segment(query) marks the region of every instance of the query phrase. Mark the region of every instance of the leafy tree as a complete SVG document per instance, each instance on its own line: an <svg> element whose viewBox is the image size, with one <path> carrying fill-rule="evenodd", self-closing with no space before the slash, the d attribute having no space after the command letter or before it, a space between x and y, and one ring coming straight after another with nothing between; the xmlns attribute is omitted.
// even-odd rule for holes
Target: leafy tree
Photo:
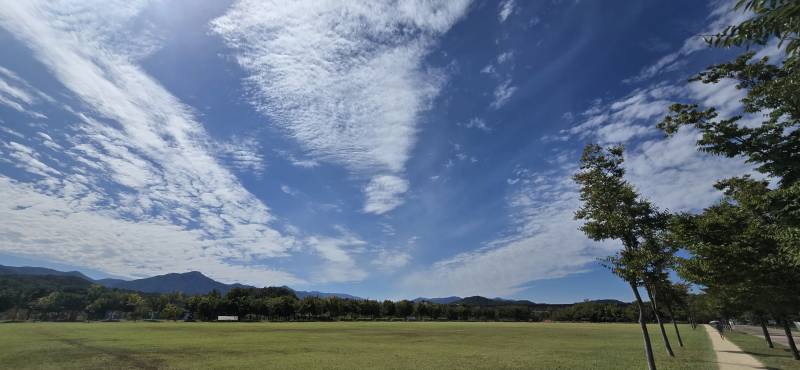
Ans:
<svg viewBox="0 0 800 370"><path fill-rule="evenodd" d="M390 300L385 300L382 304L381 310L381 314L385 317L391 317L395 316L396 311L395 308L395 303Z"/></svg>
<svg viewBox="0 0 800 370"><path fill-rule="evenodd" d="M125 304L125 310L134 321L142 318L145 314L147 310L147 302L140 294L132 293L127 296Z"/></svg>
<svg viewBox="0 0 800 370"><path fill-rule="evenodd" d="M339 318L343 313L343 307L342 300L339 298L334 296L332 297L328 297L325 302L325 309L328 313L331 318Z"/></svg>
<svg viewBox="0 0 800 370"><path fill-rule="evenodd" d="M706 40L711 46L722 47L764 45L775 40L786 55L775 64L766 57L754 61L755 52L747 52L732 61L712 66L691 79L706 84L716 84L725 79L736 81L736 88L745 92L742 102L742 114L731 117L720 117L714 106L702 110L697 103L672 105L670 114L658 125L670 136L685 126L695 127L702 135L697 144L702 151L729 157L741 157L756 166L757 170L778 180L775 189L746 177L726 180L717 185L730 196L725 202L709 209L698 219L686 221L697 223L694 236L698 240L718 238L706 248L695 243L698 261L687 261L686 270L697 279L711 279L717 284L706 289L723 310L742 310L741 302L763 302L768 290L771 306L757 305L751 308L759 317L766 308L798 311L794 305L796 289L785 290L781 281L794 281L794 270L784 262L792 260L795 266L800 265L800 51L800 2L792 0L738 0L735 9L752 12L753 16L739 24L731 26ZM741 266L741 260L729 259L739 257L749 258L757 269L726 271L721 276L707 277L697 275L698 271L716 270L702 256L727 259L718 262ZM751 239L755 244L743 245L712 230L701 228L707 223L734 232L738 236ZM772 313L781 319L795 359L800 359L789 329L788 312ZM755 273L749 277L762 284L756 288L742 279L743 270ZM738 249L734 251L721 250L720 245ZM735 223L743 228L735 229L725 222ZM755 124L744 119L762 120Z"/></svg>
<svg viewBox="0 0 800 370"><path fill-rule="evenodd" d="M791 316L800 310L800 298L795 291L800 284L800 268L785 257L775 234L770 232L772 225L762 213L765 209L759 198L770 191L766 183L747 179L734 179L719 183L718 187L726 189L726 197L699 215L682 215L674 220L673 231L692 256L682 261L680 273L688 279L706 287L705 291L714 299L723 316L750 311L763 319L763 313L768 313L788 327ZM794 353L796 349L791 332L786 331L787 338ZM767 343L772 342L766 337Z"/></svg>
<svg viewBox="0 0 800 370"><path fill-rule="evenodd" d="M371 320L379 316L381 312L381 305L378 301L372 300L363 300L362 303L362 308L361 310L362 314L370 317Z"/></svg>
<svg viewBox="0 0 800 370"><path fill-rule="evenodd" d="M589 144L583 151L580 170L573 178L581 186L580 197L582 205L575 215L575 219L584 220L581 230L591 239L596 240L614 239L621 241L622 249L616 256L609 257L607 261L613 272L626 281L633 291L639 310L639 321L643 337L648 366L652 370L656 368L649 335L644 316L644 304L637 287L644 281L644 273L647 263L647 254L642 245L643 240L649 231L648 225L656 210L649 202L641 200L631 185L624 180L623 157L623 147L619 146L605 150L597 145Z"/></svg>
<svg viewBox="0 0 800 370"><path fill-rule="evenodd" d="M406 300L401 300L395 304L398 315L404 318L406 318L412 315L414 311L414 306L413 302Z"/></svg>
<svg viewBox="0 0 800 370"><path fill-rule="evenodd" d="M167 303L164 307L161 312L162 317L166 319L175 321L183 315L184 310L176 305L171 303Z"/></svg>
<svg viewBox="0 0 800 370"><path fill-rule="evenodd" d="M772 190L763 199L775 223L772 229L795 262L800 264L800 177L800 88L800 55L798 51L800 26L800 2L789 0L739 0L735 8L754 12L754 16L747 20L707 39L710 45L720 47L763 45L772 40L778 40L786 56L776 65L766 57L753 61L754 52L748 52L732 61L711 66L690 80L715 85L725 78L737 82L736 88L746 93L741 100L743 113L755 119L764 119L756 125L743 121L744 116L720 117L715 107L701 109L697 103L672 105L668 116L658 125L668 135L674 134L684 126L695 127L702 135L697 143L700 149L707 152L728 157L740 157L757 166L757 170L778 179L778 187Z"/></svg>
<svg viewBox="0 0 800 370"><path fill-rule="evenodd" d="M665 235L670 215L665 212L660 212L654 208L648 216L641 219L642 241L641 245L645 268L642 275L643 283L652 307L653 314L657 322L666 350L670 356L675 357L664 326L660 304L662 300L665 300L661 293L671 284L668 277L668 270L673 266L676 249L667 239ZM681 347L682 342L678 336Z"/></svg>
<svg viewBox="0 0 800 370"><path fill-rule="evenodd" d="M313 296L308 296L300 300L299 313L309 319L317 317L322 314L323 305L322 301L319 297Z"/></svg>

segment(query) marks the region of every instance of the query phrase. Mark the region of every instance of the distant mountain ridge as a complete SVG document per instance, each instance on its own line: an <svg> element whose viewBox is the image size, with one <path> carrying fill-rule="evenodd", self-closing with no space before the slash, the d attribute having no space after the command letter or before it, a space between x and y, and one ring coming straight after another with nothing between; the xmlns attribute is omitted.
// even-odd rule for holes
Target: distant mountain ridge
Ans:
<svg viewBox="0 0 800 370"><path fill-rule="evenodd" d="M46 275L61 276L69 276L78 277L86 280L95 281L92 279L80 272L76 271L61 271L48 268L27 266L17 267L0 265L0 275L17 275L40 276Z"/></svg>
<svg viewBox="0 0 800 370"><path fill-rule="evenodd" d="M170 273L146 278L127 281L116 279L105 279L97 280L96 282L107 287L138 291L149 293L168 293L178 291L191 295L206 294L215 289L223 295L233 288L238 287L250 287L242 284L225 284L214 280L197 271L182 273Z"/></svg>
<svg viewBox="0 0 800 370"><path fill-rule="evenodd" d="M73 276L107 287L149 293L168 293L179 291L189 295L206 294L215 289L223 295L235 287L246 288L253 286L239 284L225 284L212 279L197 271L182 273L172 273L134 280L112 279L114 278L93 279L77 271L66 272L48 268L27 266L23 267L16 267L0 265L0 275L57 276ZM363 299L357 296L341 293L330 293L315 291L299 291L295 290L295 294L301 299L307 296L315 296L323 298L334 296L349 299Z"/></svg>
<svg viewBox="0 0 800 370"><path fill-rule="evenodd" d="M322 298L332 297L336 297L344 299L362 300L364 298L343 293L328 293L316 291L300 291L294 290L295 293L300 300L306 297L311 296Z"/></svg>
<svg viewBox="0 0 800 370"><path fill-rule="evenodd" d="M252 286L240 284L225 284L212 279L197 271L181 273L172 273L134 280L128 280L108 278L102 279L92 279L78 271L62 271L40 267L15 267L0 265L0 276L5 275L43 276L47 275L74 277L107 287L146 293L169 293L179 291L189 295L206 294L216 289L222 295L234 288L252 288ZM570 306L573 304L558 304L536 303L529 300L512 300L500 298L489 298L481 296L460 297L456 296L431 298L418 297L412 301L417 302L429 302L439 304L457 304L469 306L495 307L500 306L527 306L533 309L544 309ZM292 289L300 300L311 295L322 298L331 297L359 300L364 298L343 293L330 293L315 291L300 291ZM597 300L591 302L614 304L625 304L624 302L613 300Z"/></svg>
<svg viewBox="0 0 800 370"><path fill-rule="evenodd" d="M427 302L439 304L449 304L462 300L462 298L457 296L451 296L449 297L431 298L419 297L413 300L413 302Z"/></svg>

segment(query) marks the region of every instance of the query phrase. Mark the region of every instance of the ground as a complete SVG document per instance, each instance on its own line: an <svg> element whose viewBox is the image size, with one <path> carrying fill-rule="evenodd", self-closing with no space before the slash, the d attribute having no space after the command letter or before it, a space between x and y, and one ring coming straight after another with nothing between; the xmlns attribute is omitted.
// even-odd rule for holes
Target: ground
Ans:
<svg viewBox="0 0 800 370"><path fill-rule="evenodd" d="M751 355L763 363L767 369L781 370L800 369L800 361L794 360L788 347L775 340L777 336L772 338L775 343L775 349L770 349L765 343L763 336L757 336L740 332L734 332L727 335L727 339L739 346L744 352Z"/></svg>
<svg viewBox="0 0 800 370"><path fill-rule="evenodd" d="M783 328L773 327L769 327L768 330L774 343L784 345L788 350L788 341L785 335ZM745 325L736 325L735 328L736 331L754 335L763 338L763 332L761 326ZM795 338L797 342L798 331L793 329Z"/></svg>
<svg viewBox="0 0 800 370"><path fill-rule="evenodd" d="M16 369L34 368L39 369L60 368L82 369L135 368L154 369L158 368L345 369L588 369L646 369L640 331L635 324L503 323L418 322L257 323L130 323L24 323L0 324L0 365ZM680 348L674 343L677 356L674 360L667 357L656 326L650 328L659 369L717 369L706 331L682 327L686 348Z"/></svg>
<svg viewBox="0 0 800 370"><path fill-rule="evenodd" d="M745 352L730 340L722 336L717 329L709 325L703 325L703 329L709 334L715 353L717 362L720 370L746 370L765 369L764 364L753 356Z"/></svg>

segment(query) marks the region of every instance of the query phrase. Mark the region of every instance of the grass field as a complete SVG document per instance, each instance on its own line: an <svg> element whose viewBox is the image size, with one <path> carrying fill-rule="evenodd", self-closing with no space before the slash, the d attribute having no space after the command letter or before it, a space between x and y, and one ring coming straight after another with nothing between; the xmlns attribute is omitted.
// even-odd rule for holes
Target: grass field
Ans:
<svg viewBox="0 0 800 370"><path fill-rule="evenodd" d="M165 368L342 369L645 369L641 336L636 324L505 323L459 323L455 322L419 323L340 322L336 323L140 323L24 323L0 324L0 367L19 369L49 369L53 368L84 369L133 368L156 369ZM659 369L716 369L709 339L702 329L681 328L687 348L681 349L674 343L677 358L667 358L656 326L651 332Z"/></svg>
<svg viewBox="0 0 800 370"><path fill-rule="evenodd" d="M775 343L775 348L771 349L766 345L763 338L752 335L739 332L729 332L727 338L740 347L745 352L753 356L763 363L769 369L783 370L796 369L800 369L800 361L794 360L788 347Z"/></svg>

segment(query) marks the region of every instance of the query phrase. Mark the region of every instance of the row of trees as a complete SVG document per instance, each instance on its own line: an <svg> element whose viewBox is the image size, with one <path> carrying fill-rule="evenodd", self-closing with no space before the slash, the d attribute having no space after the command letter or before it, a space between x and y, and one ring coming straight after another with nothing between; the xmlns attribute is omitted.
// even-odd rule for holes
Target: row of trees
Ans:
<svg viewBox="0 0 800 370"><path fill-rule="evenodd" d="M545 321L633 322L638 319L638 311L634 305L617 301L589 301L568 305L529 304L516 302L501 302L484 299L465 300L454 304L437 304L432 302L360 300L310 296L299 299L291 289L285 287L249 288L235 288L223 295L215 291L205 295L186 296L180 293L160 294L148 294L102 287L74 277L44 276L0 276L0 317L12 320L74 321L81 320L133 320L150 319L173 320L190 319L213 322L220 315L236 315L241 320L253 321L342 320L408 320L521 321ZM703 296L687 295L688 305L681 305L676 312L677 319L690 321L689 312L710 312L703 309ZM651 311L646 311L646 320L656 320Z"/></svg>
<svg viewBox="0 0 800 370"><path fill-rule="evenodd" d="M407 300L391 301L345 299L337 297L323 297L310 296L299 299L292 293L273 296L263 294L263 289L249 288L235 288L223 296L215 292L207 295L191 297L187 302L186 309L197 315L197 319L206 321L215 319L217 315L235 315L244 320L269 320L273 321L306 320L320 321L331 320L374 320L378 319L453 320L484 320L537 321L542 320L543 315L527 306L509 306L491 307L438 304L424 301L416 302Z"/></svg>
<svg viewBox="0 0 800 370"><path fill-rule="evenodd" d="M700 134L697 144L700 150L717 155L743 158L766 176L766 181L746 176L720 180L715 186L725 194L720 201L698 214L669 214L642 197L624 178L623 146L605 148L591 144L585 148L580 169L574 178L581 188L582 207L576 212L576 218L585 221L581 229L594 240L616 239L623 245L620 252L605 261L607 266L630 285L638 306L645 350L650 370L656 368L644 316L645 304L639 289L646 293L656 317L667 352L674 356L660 316L663 311L669 318L684 296L686 287L669 282L670 271L675 271L686 281L700 285L720 320L746 315L761 322L767 344L772 345L764 321L771 318L781 322L795 359L800 359L790 329L790 321L800 313L800 184L800 78L798 54L800 22L800 3L792 0L739 0L736 10L752 13L751 18L706 40L713 47L744 47L767 44L775 39L785 55L777 64L765 58L754 60L754 52L747 52L730 62L711 66L691 80L713 85L724 79L737 81L736 87L745 92L740 116L720 117L714 107L702 108L697 104L674 104L658 127L669 136L681 130L694 130ZM758 124L744 123L743 117L764 120ZM675 257L679 249L686 250L688 257Z"/></svg>

